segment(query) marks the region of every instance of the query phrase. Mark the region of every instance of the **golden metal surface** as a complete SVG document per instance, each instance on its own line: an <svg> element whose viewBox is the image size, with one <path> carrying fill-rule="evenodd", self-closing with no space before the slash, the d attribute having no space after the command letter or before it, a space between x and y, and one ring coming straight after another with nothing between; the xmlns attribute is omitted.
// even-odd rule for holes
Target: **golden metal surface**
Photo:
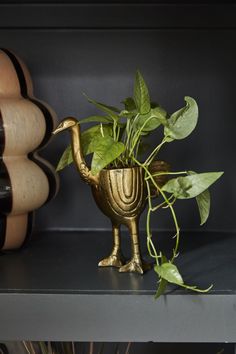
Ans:
<svg viewBox="0 0 236 354"><path fill-rule="evenodd" d="M144 180L143 168L139 167L116 169L103 169L98 175L93 176L83 157L80 141L80 128L76 119L72 117L68 117L63 120L54 132L56 134L66 129L70 129L71 133L71 138L74 161L81 176L84 181L91 185L93 195L97 205L104 214L109 217L112 223L113 241L113 248L110 255L99 262L99 267L106 267L111 266L119 268L119 272L136 272L142 274L146 270L150 268L150 265L144 262L141 255L139 241L139 231L138 227L140 214L144 210L147 195ZM129 262L125 263L121 250L120 233L120 225L124 225L128 228L131 238L131 258ZM165 171L169 168L165 162L159 161L155 161L151 165L152 172ZM166 180L166 176L156 177L157 183L164 184Z"/></svg>
<svg viewBox="0 0 236 354"><path fill-rule="evenodd" d="M93 196L98 206L104 214L110 218L112 222L113 228L114 246L111 255L99 262L99 266L113 266L115 261L115 266L119 267L119 272L137 272L142 274L146 268L146 266L142 259L139 244L139 240L138 225L139 217L145 206L146 198L146 194L144 186L143 171L141 167L132 167L134 168L113 169L109 170L104 168L100 173L99 178L99 184L97 188L92 187ZM119 229L121 224L122 224L128 227L131 238L131 259L127 264L123 264L120 247L120 231Z"/></svg>

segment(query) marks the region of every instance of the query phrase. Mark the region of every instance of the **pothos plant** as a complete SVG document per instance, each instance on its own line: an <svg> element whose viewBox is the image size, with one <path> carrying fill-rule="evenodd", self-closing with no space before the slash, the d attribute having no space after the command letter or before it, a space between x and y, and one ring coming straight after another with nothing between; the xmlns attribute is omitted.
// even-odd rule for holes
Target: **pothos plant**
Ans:
<svg viewBox="0 0 236 354"><path fill-rule="evenodd" d="M210 194L208 189L224 172L197 173L193 171L175 171L151 172L150 166L158 157L160 150L164 145L174 143L175 140L181 140L187 138L195 128L198 120L198 105L192 97L185 96L185 106L170 115L160 104L152 103L147 86L141 73L137 70L135 78L133 97L125 98L122 102L123 108L118 108L101 103L87 97L88 101L103 113L90 116L80 120L78 124L93 123L93 125L82 132L81 139L84 156L92 153L91 171L94 176L104 168L117 168L139 166L143 169L147 192L147 211L146 224L147 246L149 254L155 261L154 270L158 277L159 283L156 296L160 296L165 290L167 283L173 283L185 288L199 292L207 292L211 287L207 289L199 289L195 286L186 285L174 262L179 254L180 229L175 210L175 204L177 200L196 198L198 208L200 215L201 225L205 223L209 215L210 207ZM150 222L152 214L156 213L161 207L169 211L172 217L175 230L174 234L175 244L171 257L167 258L165 254L159 249L153 240ZM162 138L143 161L142 154L146 139L151 135L156 134L157 130L162 130ZM72 149L69 145L60 159L57 170L61 169L73 162ZM164 175L169 177L164 185L158 185L156 178ZM153 198L153 187L156 191L157 198Z"/></svg>

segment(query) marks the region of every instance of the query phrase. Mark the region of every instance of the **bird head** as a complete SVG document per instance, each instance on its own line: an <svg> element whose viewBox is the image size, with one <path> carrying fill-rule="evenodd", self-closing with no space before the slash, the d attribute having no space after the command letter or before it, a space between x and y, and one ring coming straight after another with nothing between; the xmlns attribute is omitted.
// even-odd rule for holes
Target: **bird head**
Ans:
<svg viewBox="0 0 236 354"><path fill-rule="evenodd" d="M64 118L60 123L56 129L51 133L54 134L54 135L62 131L69 129L78 124L78 122L76 118L72 117L66 117L68 118Z"/></svg>

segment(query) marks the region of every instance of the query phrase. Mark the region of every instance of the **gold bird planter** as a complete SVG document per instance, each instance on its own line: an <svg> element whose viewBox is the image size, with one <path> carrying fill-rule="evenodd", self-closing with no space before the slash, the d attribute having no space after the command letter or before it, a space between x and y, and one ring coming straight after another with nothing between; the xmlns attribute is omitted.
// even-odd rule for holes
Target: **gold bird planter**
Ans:
<svg viewBox="0 0 236 354"><path fill-rule="evenodd" d="M80 139L80 126L75 118L69 117L64 119L53 133L56 134L62 131L69 129L71 134L73 158L80 175L85 182L91 186L92 192L97 205L104 214L110 218L112 224L113 242L113 247L110 255L100 261L97 266L103 267L107 267L111 266L119 268L119 272L134 272L142 274L151 267L148 263L144 262L141 255L139 239L139 217L145 207L147 196L144 179L143 169L139 166L134 167L111 169L102 169L99 174L93 176L83 157ZM122 254L120 236L120 225L124 225L128 228L131 239L131 258L126 264ZM155 161L152 167L152 172L165 171L168 169L168 165L162 161ZM162 185L166 182L166 178L162 176L159 181Z"/></svg>
<svg viewBox="0 0 236 354"><path fill-rule="evenodd" d="M99 266L113 266L118 267L120 272L137 272L142 274L144 270L147 270L148 265L144 263L141 257L139 242L139 233L138 229L139 217L145 206L146 194L144 186L143 171L141 167L131 167L133 168L114 169L110 170L106 169L102 170L99 175L99 183L97 187L92 187L93 196L98 206L104 214L110 218L112 224L113 240L114 243L112 251L110 255L99 262ZM123 223L128 228L131 238L131 260L126 264L124 264L124 259L122 255L120 241L120 227Z"/></svg>

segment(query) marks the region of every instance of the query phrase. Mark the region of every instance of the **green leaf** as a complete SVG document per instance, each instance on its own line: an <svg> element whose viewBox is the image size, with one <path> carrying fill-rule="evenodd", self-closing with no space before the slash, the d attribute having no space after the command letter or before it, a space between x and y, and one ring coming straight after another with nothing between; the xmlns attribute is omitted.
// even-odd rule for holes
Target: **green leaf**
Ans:
<svg viewBox="0 0 236 354"><path fill-rule="evenodd" d="M112 162L118 157L119 157L124 150L125 148L124 144L121 142L115 142L113 138L109 136L104 136L106 137L100 137L96 139L96 143L94 140L94 153L92 161L91 170L92 174L95 175L101 171L101 170Z"/></svg>
<svg viewBox="0 0 236 354"><path fill-rule="evenodd" d="M169 180L162 188L162 190L172 194L179 199L187 199L192 198L197 196L206 190L211 185L222 176L223 172L212 172L208 173L201 173L183 177L179 177Z"/></svg>
<svg viewBox="0 0 236 354"><path fill-rule="evenodd" d="M57 172L63 169L67 166L71 164L73 162L73 158L71 145L69 145L65 150L62 155L60 159L56 168L56 170Z"/></svg>
<svg viewBox="0 0 236 354"><path fill-rule="evenodd" d="M202 225L207 221L210 211L210 193L208 189L202 193L197 196L196 195L196 199L200 216L201 223L199 224Z"/></svg>
<svg viewBox="0 0 236 354"><path fill-rule="evenodd" d="M157 299L163 294L164 294L165 291L168 284L167 280L166 280L162 278L159 283L157 291L155 295L155 299Z"/></svg>
<svg viewBox="0 0 236 354"><path fill-rule="evenodd" d="M82 132L81 137L81 143L82 149L84 156L94 152L94 140L96 141L97 138L102 137L102 135L107 136L112 136L112 126L107 124L105 125L96 125Z"/></svg>
<svg viewBox="0 0 236 354"><path fill-rule="evenodd" d="M186 103L185 107L172 114L170 118L167 121L167 125L165 126L164 133L168 141L172 141L176 139L178 139L177 140L186 138L195 129L198 119L198 107L196 102L193 98L186 96L185 99Z"/></svg>
<svg viewBox="0 0 236 354"><path fill-rule="evenodd" d="M166 279L161 278L159 283L157 291L155 295L155 299L159 298L162 294L164 294L166 288L168 283ZM165 255L162 254L161 260L161 264L167 263L168 261Z"/></svg>
<svg viewBox="0 0 236 354"><path fill-rule="evenodd" d="M123 105L124 103L125 109L126 110L130 112L134 111L135 109L136 111L136 105L134 99L131 97L127 97L129 98L125 98L123 102L122 100Z"/></svg>
<svg viewBox="0 0 236 354"><path fill-rule="evenodd" d="M131 119L135 117L137 113L137 112L134 111L132 112L126 110L122 110L120 113L120 117L123 117L127 119Z"/></svg>
<svg viewBox="0 0 236 354"><path fill-rule="evenodd" d="M96 125L86 130L81 133L81 144L84 157L85 156L89 154L94 152L94 147L93 140L98 138L102 136L102 134L105 136L112 136L112 129L111 125L106 124L101 127L100 125ZM72 148L70 144L65 150L62 155L59 161L57 166L56 171L59 171L63 169L67 166L73 163L73 157Z"/></svg>
<svg viewBox="0 0 236 354"><path fill-rule="evenodd" d="M210 210L210 193L208 189L206 189L206 190L197 196L196 197L196 201L197 203L200 216L200 225L203 225L207 220L209 216ZM188 171L188 174L190 175L194 175L197 173L193 171Z"/></svg>
<svg viewBox="0 0 236 354"><path fill-rule="evenodd" d="M96 101L92 99L85 95L89 103L90 103L94 104L97 108L106 113L115 121L117 121L119 120L119 116L115 113L119 113L121 111L116 108L111 106L109 106L107 105Z"/></svg>
<svg viewBox="0 0 236 354"><path fill-rule="evenodd" d="M164 279L169 282L172 283L179 285L185 284L183 282L183 280L177 268L174 264L170 263L164 263L161 265L156 265L154 268L155 272L163 279Z"/></svg>
<svg viewBox="0 0 236 354"><path fill-rule="evenodd" d="M151 107L150 104L150 99L148 89L146 84L140 72L138 70L136 73L134 88L134 99L136 106L138 110L141 114L145 114L149 112Z"/></svg>
<svg viewBox="0 0 236 354"><path fill-rule="evenodd" d="M90 116L79 121L79 124L87 123L91 122L108 123L112 123L113 121L113 119L111 117L107 116L102 116L96 115L94 116Z"/></svg>
<svg viewBox="0 0 236 354"><path fill-rule="evenodd" d="M146 114L140 114L136 122L136 128L137 130L141 129L144 132L148 132L153 130L157 128L162 124L165 125L166 123L166 111L160 107L157 107L152 109Z"/></svg>

